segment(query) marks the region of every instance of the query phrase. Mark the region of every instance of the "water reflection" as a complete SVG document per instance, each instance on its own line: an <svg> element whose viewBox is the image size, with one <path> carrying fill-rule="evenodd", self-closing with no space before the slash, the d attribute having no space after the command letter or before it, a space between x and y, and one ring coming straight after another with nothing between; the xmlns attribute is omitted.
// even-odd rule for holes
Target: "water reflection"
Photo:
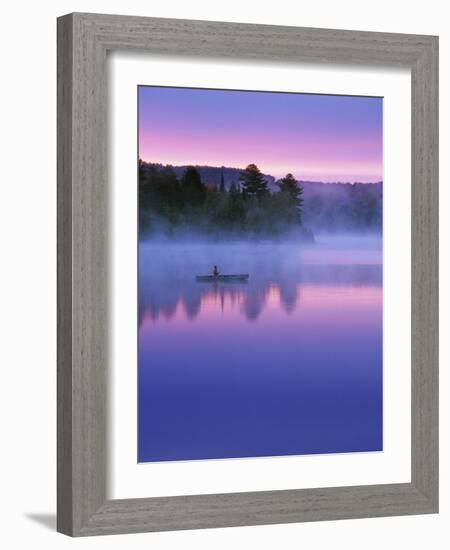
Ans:
<svg viewBox="0 0 450 550"><path fill-rule="evenodd" d="M367 451L382 450L382 274L380 241L347 239L323 242L307 250L290 243L270 244L221 243L213 244L141 243L139 254L139 462ZM249 283L196 282L195 275L210 273L215 264L224 273L250 273Z"/></svg>
<svg viewBox="0 0 450 550"><path fill-rule="evenodd" d="M298 308L301 308L301 290L303 285L311 285L341 287L381 287L382 279L381 265L302 265L297 273L271 278L251 274L249 282L198 282L193 278L182 279L175 273L165 279L142 276L139 287L139 326L146 319L154 322L161 318L169 320L183 311L189 320L195 319L208 304L219 304L222 312L226 312L227 308L236 309L249 321L256 321L271 299L276 299L284 312L289 315Z"/></svg>

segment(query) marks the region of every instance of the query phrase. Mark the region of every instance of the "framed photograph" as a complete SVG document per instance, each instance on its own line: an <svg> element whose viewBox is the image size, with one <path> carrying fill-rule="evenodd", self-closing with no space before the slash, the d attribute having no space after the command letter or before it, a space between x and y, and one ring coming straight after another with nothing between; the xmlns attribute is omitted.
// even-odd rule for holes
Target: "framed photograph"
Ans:
<svg viewBox="0 0 450 550"><path fill-rule="evenodd" d="M77 536L431 513L438 512L438 37L76 13L58 18L58 531Z"/></svg>

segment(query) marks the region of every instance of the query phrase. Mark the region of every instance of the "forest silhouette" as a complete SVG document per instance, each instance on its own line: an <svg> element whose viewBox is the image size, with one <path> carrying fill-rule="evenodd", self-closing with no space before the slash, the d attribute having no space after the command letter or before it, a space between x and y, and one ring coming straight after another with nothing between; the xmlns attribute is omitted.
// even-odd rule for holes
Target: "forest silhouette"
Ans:
<svg viewBox="0 0 450 550"><path fill-rule="evenodd" d="M170 236L178 236L185 231L195 231L206 235L269 236L278 236L294 230L302 239L313 241L313 235L302 223L302 188L290 173L278 183L278 192L270 191L267 180L255 164L250 164L240 172L239 181L232 181L227 190L222 174L219 186L204 183L196 167L188 166L180 178L171 166L162 166L139 161L139 224L141 235L160 233Z"/></svg>
<svg viewBox="0 0 450 550"><path fill-rule="evenodd" d="M144 162L139 160L139 227L141 237L160 235L175 238L189 237L193 235L216 238L234 237L239 238L264 238L292 236L304 242L314 242L314 234L326 232L380 233L382 228L382 182L371 183L345 182L328 183L296 180L290 173L278 181L272 176L262 173L255 164L250 164L243 170L234 168L203 166L175 166Z"/></svg>

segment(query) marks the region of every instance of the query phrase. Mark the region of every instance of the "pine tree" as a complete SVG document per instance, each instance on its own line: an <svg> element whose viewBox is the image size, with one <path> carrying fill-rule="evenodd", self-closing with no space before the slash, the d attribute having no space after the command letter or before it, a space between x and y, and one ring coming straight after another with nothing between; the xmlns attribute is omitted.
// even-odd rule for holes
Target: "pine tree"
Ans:
<svg viewBox="0 0 450 550"><path fill-rule="evenodd" d="M199 205L204 203L206 196L206 186L202 183L200 175L197 169L193 166L188 166L182 178L182 189L186 204L193 205Z"/></svg>
<svg viewBox="0 0 450 550"><path fill-rule="evenodd" d="M265 179L263 175L255 164L249 164L244 171L242 171L239 178L242 183L242 189L244 196L255 196L259 198L268 193L267 181Z"/></svg>
<svg viewBox="0 0 450 550"><path fill-rule="evenodd" d="M295 216L300 224L301 222L301 209L304 202L302 196L303 192L303 188L300 186L291 173L288 173L285 177L281 179L278 183L279 188L281 193L286 194L289 198L292 205L295 209Z"/></svg>
<svg viewBox="0 0 450 550"><path fill-rule="evenodd" d="M221 193L223 193L225 192L225 188L224 179L223 171L222 170L220 181L220 187L219 189Z"/></svg>
<svg viewBox="0 0 450 550"><path fill-rule="evenodd" d="M236 181L232 181L229 189L229 193L234 196L236 196L240 194L240 191L238 187L235 182Z"/></svg>

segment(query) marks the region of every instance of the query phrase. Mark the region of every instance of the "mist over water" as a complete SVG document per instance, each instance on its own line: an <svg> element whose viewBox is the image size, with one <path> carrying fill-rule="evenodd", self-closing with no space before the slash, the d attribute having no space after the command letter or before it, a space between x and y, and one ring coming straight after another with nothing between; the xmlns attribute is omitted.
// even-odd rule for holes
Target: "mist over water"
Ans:
<svg viewBox="0 0 450 550"><path fill-rule="evenodd" d="M300 244L293 240L271 241L195 242L167 240L141 240L139 247L139 461L152 461L382 450L382 256L381 237L347 235L342 236L317 236L315 245ZM215 264L222 274L249 274L249 282L197 282L194 276L211 274Z"/></svg>

